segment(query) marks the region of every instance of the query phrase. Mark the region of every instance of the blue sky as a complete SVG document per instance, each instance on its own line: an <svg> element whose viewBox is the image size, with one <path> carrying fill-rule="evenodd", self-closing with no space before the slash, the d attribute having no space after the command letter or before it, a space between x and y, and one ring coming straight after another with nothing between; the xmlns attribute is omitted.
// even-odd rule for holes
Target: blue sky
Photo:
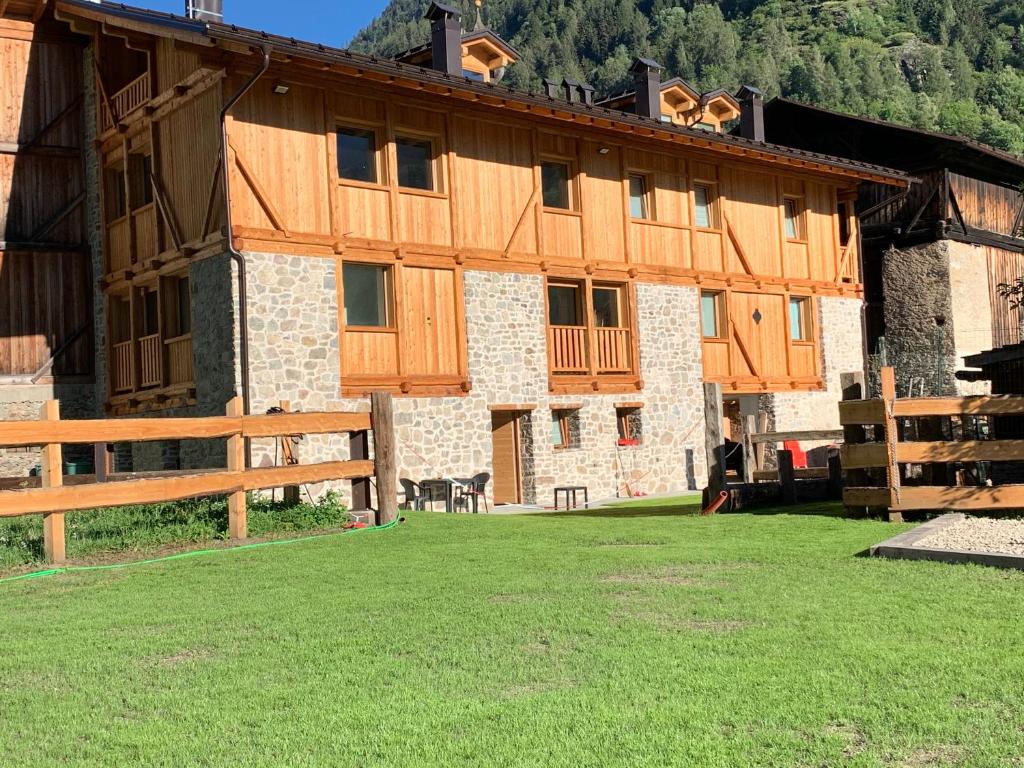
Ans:
<svg viewBox="0 0 1024 768"><path fill-rule="evenodd" d="M387 5L387 0L284 0L224 0L225 22L297 38L340 47L348 43L354 34L367 25ZM185 0L124 0L126 4L179 14L184 14Z"/></svg>

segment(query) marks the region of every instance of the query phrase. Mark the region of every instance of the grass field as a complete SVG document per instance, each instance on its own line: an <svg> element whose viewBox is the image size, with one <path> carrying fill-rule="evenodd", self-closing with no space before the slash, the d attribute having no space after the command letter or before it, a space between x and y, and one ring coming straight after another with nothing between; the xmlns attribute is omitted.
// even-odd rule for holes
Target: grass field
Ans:
<svg viewBox="0 0 1024 768"><path fill-rule="evenodd" d="M573 514L500 517L415 513L399 528L100 573L82 573L0 585L0 764L7 766L711 766L1024 766L1024 574L964 566L871 560L856 554L900 529L884 523L838 519L834 507L803 508L800 515L668 516L663 506Z"/></svg>

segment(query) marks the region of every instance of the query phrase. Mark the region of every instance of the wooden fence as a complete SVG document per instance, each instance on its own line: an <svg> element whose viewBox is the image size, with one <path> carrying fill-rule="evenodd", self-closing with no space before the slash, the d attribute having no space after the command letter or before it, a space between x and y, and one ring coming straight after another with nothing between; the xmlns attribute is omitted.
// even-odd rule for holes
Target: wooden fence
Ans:
<svg viewBox="0 0 1024 768"><path fill-rule="evenodd" d="M39 421L0 421L0 446L15 447L42 446L42 488L0 491L0 518L43 514L45 551L48 561L59 564L65 560L64 513L69 511L172 501L211 495L228 495L229 533L232 539L247 538L246 491L375 476L378 494L378 522L387 522L397 517L397 493L392 402L389 393L373 393L370 413L286 413L267 415L244 415L240 397L231 400L223 417L83 420L60 420L58 400L45 402ZM219 438L227 440L227 467L223 470L176 473L172 476L64 486L62 445ZM324 462L315 464L246 468L245 440L252 438L276 438L299 435L365 432L374 431L375 459Z"/></svg>
<svg viewBox="0 0 1024 768"><path fill-rule="evenodd" d="M848 476L843 500L849 508L879 508L888 510L890 520L901 520L903 512L953 509L964 510L1024 509L1024 485L987 486L909 485L903 479L900 465L919 465L990 462L1024 462L1024 440L906 440L905 421L910 420L1000 416L1024 416L1024 396L988 396L897 399L894 369L884 367L881 372L882 397L878 399L845 401L840 403L840 419L847 431L847 443L842 450L842 462ZM866 440L868 427L873 431L873 441Z"/></svg>

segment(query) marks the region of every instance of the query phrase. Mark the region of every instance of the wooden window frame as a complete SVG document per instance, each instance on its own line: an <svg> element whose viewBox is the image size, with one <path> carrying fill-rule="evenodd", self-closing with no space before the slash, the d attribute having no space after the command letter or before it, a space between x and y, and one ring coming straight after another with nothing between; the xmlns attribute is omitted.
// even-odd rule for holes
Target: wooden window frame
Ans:
<svg viewBox="0 0 1024 768"><path fill-rule="evenodd" d="M388 164L384 161L387 144L385 126L380 124L336 117L334 121L334 150L333 148L335 178L338 184L351 187L375 189L384 189L388 187ZM340 170L340 154L338 150L338 143L340 134L343 129L361 132L368 132L374 134L375 146L373 154L376 182L368 182L342 177Z"/></svg>
<svg viewBox="0 0 1024 768"><path fill-rule="evenodd" d="M655 187L653 183L653 174L637 170L628 170L626 180L629 205L629 214L631 221L644 223L657 222L657 217ZM634 216L632 210L633 194L631 185L634 178L640 179L643 183L644 187L642 198L643 216L639 217Z"/></svg>
<svg viewBox="0 0 1024 768"><path fill-rule="evenodd" d="M570 420L572 411L568 409L556 408L551 408L551 421L558 423L560 434L560 443L551 443L554 450L559 451L571 449L571 429ZM550 433L553 438L553 428Z"/></svg>
<svg viewBox="0 0 1024 768"><path fill-rule="evenodd" d="M643 445L642 433L642 429L639 437L629 437L629 421L631 417L635 416L642 419L642 408L635 405L615 405L618 440L619 447L627 445L638 446Z"/></svg>
<svg viewBox="0 0 1024 768"><path fill-rule="evenodd" d="M548 154L541 154L539 158L538 167L541 183L541 205L544 212L559 215L570 215L581 216L582 212L580 203L579 176L577 159L568 157ZM545 165L561 165L567 167L567 190L568 204L567 208L554 207L546 205L543 199L543 174Z"/></svg>
<svg viewBox="0 0 1024 768"><path fill-rule="evenodd" d="M701 320L701 335L703 340L716 341L726 341L730 340L730 335L728 332L728 318L727 295L726 291L716 290L703 290L700 292L701 310L700 314ZM704 334L703 320L703 300L705 296L714 296L715 306L716 328L717 333L713 336L708 336Z"/></svg>
<svg viewBox="0 0 1024 768"><path fill-rule="evenodd" d="M549 378L549 391L554 394L632 393L642 389L644 383L640 377L639 334L636 313L635 282L598 279L588 277L552 275L546 278L543 286L545 331ZM598 371L597 340L597 327L594 314L593 290L601 288L618 290L619 329L628 331L629 341L627 351L630 371L626 372L602 372ZM552 345L552 328L570 327L583 329L586 346L585 356L587 372L557 372ZM548 292L550 286L570 286L578 289L584 325L576 326L551 326Z"/></svg>
<svg viewBox="0 0 1024 768"><path fill-rule="evenodd" d="M800 294L786 294L787 328L787 335L791 344L796 345L814 345L817 333L816 324L814 319L815 311L815 305L813 297ZM794 302L799 302L801 306L801 329L803 333L802 338L792 338L792 322L791 307Z"/></svg>
<svg viewBox="0 0 1024 768"><path fill-rule="evenodd" d="M787 242L794 243L807 243L806 209L806 199L797 195L783 195L783 233ZM795 236L789 236L788 227L790 219L789 208L792 204L795 214L792 218Z"/></svg>
<svg viewBox="0 0 1024 768"><path fill-rule="evenodd" d="M346 259L340 265L339 271L342 285L342 298L344 294L344 265L350 265L370 267L381 269L384 275L384 302L385 324L380 326L368 326L348 323L346 308L343 302L339 306L342 328L367 333L392 333L397 334L399 330L398 325L396 297L397 293L396 274L396 265L358 259Z"/></svg>
<svg viewBox="0 0 1024 768"><path fill-rule="evenodd" d="M395 175L394 183L400 193L433 197L447 197L448 184L444 170L446 164L444 160L447 155L447 149L442 136L437 133L415 129L410 129L399 126L393 130L391 140L393 150ZM431 150L430 158L431 188L422 188L401 186L400 181L401 174L399 163L398 144L404 139L413 142L429 142Z"/></svg>
<svg viewBox="0 0 1024 768"><path fill-rule="evenodd" d="M692 184L690 196L691 204L691 219L694 230L698 232L708 232L721 233L723 228L720 206L719 182L702 179L695 179ZM707 204L709 216L709 227L698 224L698 216L697 191L698 187L708 190L708 199Z"/></svg>

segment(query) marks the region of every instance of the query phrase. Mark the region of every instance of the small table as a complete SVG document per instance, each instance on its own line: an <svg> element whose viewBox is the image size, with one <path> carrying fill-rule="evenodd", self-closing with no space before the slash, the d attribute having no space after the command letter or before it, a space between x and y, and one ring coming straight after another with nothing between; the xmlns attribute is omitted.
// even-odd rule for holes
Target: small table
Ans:
<svg viewBox="0 0 1024 768"><path fill-rule="evenodd" d="M433 503L441 495L435 491L443 489L445 504L445 511L449 513L453 512L454 500L454 485L465 486L462 481L452 478L434 478L420 481L419 485L428 493L428 501L433 511Z"/></svg>
<svg viewBox="0 0 1024 768"><path fill-rule="evenodd" d="M588 494L588 490L586 486L559 486L554 489L554 498L555 510L559 509L558 501L560 492L565 495L565 503L566 509L572 509L577 507L577 492L582 491L584 498L584 507L588 506L589 502ZM572 500L571 507L569 499L571 494Z"/></svg>

